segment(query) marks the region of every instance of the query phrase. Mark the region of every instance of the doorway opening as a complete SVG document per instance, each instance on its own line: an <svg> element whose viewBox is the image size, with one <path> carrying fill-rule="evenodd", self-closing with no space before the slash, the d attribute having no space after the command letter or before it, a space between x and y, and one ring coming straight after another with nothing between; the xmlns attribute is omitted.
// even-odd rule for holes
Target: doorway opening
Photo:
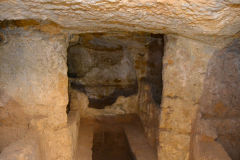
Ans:
<svg viewBox="0 0 240 160"><path fill-rule="evenodd" d="M70 38L67 60L69 83L69 104L67 108L68 115L74 115L75 118L71 118L78 122L81 121L76 137L76 155L83 151L85 146L91 146L88 150L89 151L88 158L96 160L107 159L108 155L112 158L120 153L127 160L136 158L144 155L137 155L134 151L134 146L135 142L130 143L134 137L129 136L129 132L125 133L127 124L133 128L137 126L137 129L143 140L139 139L149 147L149 156L157 158L158 132L158 117L160 112L160 108L162 92L162 61L164 44L163 35L157 35L145 33L90 33L88 34L72 35ZM114 122L118 127L119 122L116 118L118 115L124 124L117 128L108 122L101 125L94 125L101 119ZM90 132L86 135L91 135L87 145L85 143L86 139L82 139L87 129ZM88 122L94 122L92 127L87 127ZM114 130L110 130L108 126L113 126ZM113 141L116 145L109 147ZM108 150L110 154L104 154Z"/></svg>

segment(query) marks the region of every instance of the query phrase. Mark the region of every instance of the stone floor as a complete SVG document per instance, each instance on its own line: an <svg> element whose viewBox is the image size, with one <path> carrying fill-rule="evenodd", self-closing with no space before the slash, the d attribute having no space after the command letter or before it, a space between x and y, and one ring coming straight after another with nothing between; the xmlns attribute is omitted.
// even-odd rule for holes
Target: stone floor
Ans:
<svg viewBox="0 0 240 160"><path fill-rule="evenodd" d="M81 119L79 131L78 147L77 156L77 160L138 160L157 160L157 154L155 151L155 149L150 146L144 134L144 132L140 122L136 115L125 115L123 116L106 116L98 117L94 119Z"/></svg>

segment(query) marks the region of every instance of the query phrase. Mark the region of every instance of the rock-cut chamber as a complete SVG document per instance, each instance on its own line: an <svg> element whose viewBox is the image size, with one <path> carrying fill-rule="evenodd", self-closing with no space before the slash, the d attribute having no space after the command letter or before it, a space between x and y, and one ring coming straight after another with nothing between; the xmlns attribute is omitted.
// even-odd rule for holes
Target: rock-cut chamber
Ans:
<svg viewBox="0 0 240 160"><path fill-rule="evenodd" d="M89 156L96 160L116 158L129 159L133 159L140 155L134 155L134 151L138 150L136 143L131 135L133 134L131 128L135 128L140 137L137 141L142 141L147 144L150 156L157 157L156 150L158 143L158 118L160 109L162 89L162 68L163 46L163 36L144 33L94 33L88 34L73 35L70 40L67 58L69 85L69 103L67 108L67 112L70 116L73 112L79 113L82 124L80 125L78 133L79 137L84 137L84 133L87 131L91 138L87 141L89 145L86 145L83 138L80 138L77 148L82 145L91 146L88 150L90 150ZM77 149L76 154L83 151ZM113 142L117 144L110 147ZM106 152L110 153L104 156Z"/></svg>

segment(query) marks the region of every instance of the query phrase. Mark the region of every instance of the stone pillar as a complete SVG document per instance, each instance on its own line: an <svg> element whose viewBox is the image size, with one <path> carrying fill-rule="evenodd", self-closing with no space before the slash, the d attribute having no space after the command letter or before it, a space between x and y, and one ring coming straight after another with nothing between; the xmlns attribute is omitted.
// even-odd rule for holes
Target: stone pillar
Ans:
<svg viewBox="0 0 240 160"><path fill-rule="evenodd" d="M72 145L70 133L67 124L67 119L66 108L68 101L68 93L67 88L68 84L66 58L67 54L67 45L65 37L66 36L55 34L44 33L36 30L19 28L6 28L1 30L4 36L4 42L1 43L0 48L0 87L1 93L0 100L0 117L1 126L0 131L1 137L9 137L10 139L5 141L5 145L9 145L19 139L24 139L23 142L33 138L38 142L41 154L43 160L72 160ZM10 140L11 136L15 138L14 141Z"/></svg>
<svg viewBox="0 0 240 160"><path fill-rule="evenodd" d="M174 35L167 35L165 38L165 50L163 62L163 92L161 109L160 120L160 126L158 156L159 160L189 160L192 130L194 122L196 118L199 102L203 89L203 82L206 74L208 62L213 53L217 48L216 46L203 43L202 42Z"/></svg>

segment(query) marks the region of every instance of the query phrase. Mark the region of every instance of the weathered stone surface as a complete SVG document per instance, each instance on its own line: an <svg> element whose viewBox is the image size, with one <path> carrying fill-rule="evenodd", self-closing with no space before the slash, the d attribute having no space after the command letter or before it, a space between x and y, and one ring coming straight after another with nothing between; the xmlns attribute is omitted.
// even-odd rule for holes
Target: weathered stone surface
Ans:
<svg viewBox="0 0 240 160"><path fill-rule="evenodd" d="M158 136L159 138L159 123L160 107L154 100L152 95L151 88L150 84L148 82L144 81L139 81L139 85L138 102L138 112L144 128L145 133L149 141L150 145L157 149L159 142Z"/></svg>
<svg viewBox="0 0 240 160"><path fill-rule="evenodd" d="M3 93L1 93L1 97L0 116L0 135L1 133L0 140L0 151L5 147L12 143L16 141L20 138L24 137L28 130L28 123L29 119L23 111L22 106L21 106L16 102L15 102L13 98L10 97Z"/></svg>
<svg viewBox="0 0 240 160"><path fill-rule="evenodd" d="M216 48L216 47L197 42L198 41L189 40L181 37L171 36L167 36L165 50L164 61L163 80L164 86L163 91L162 116L160 121L161 123L160 128L168 129L187 134L191 132L191 128L192 122L196 116L197 105L200 98L202 94L203 86L202 86L205 75L207 68L208 61Z"/></svg>
<svg viewBox="0 0 240 160"><path fill-rule="evenodd" d="M195 145L196 143L195 148L194 160L231 160L231 159L222 146L222 145L214 141L213 140L203 136L198 136L196 139L197 143L196 141Z"/></svg>
<svg viewBox="0 0 240 160"><path fill-rule="evenodd" d="M39 145L35 140L31 139L21 139L8 146L1 152L0 156L0 160L41 160L40 154L40 150Z"/></svg>
<svg viewBox="0 0 240 160"><path fill-rule="evenodd" d="M230 157L234 160L238 160L240 157L239 149L240 151L240 143L238 139L240 139L240 127L239 129L240 121L240 101L238 97L240 97L240 90L238 86L240 85L240 49L240 41L238 37L230 42L214 53L208 63L208 67L207 74L204 81L204 87L200 102L200 109L201 115L200 119L198 123L203 120L208 121L210 127L215 129L218 135L217 142L221 144L228 153Z"/></svg>
<svg viewBox="0 0 240 160"><path fill-rule="evenodd" d="M71 112L79 112L80 116L80 117L77 114L79 113L74 114L75 118L73 117L74 120L77 120L77 117L85 118L92 117L100 116L105 115L114 115L129 114L138 113L138 107L137 103L138 97L137 95L133 95L128 97L120 96L117 98L116 102L111 105L112 106L107 106L103 109L99 109L89 108L88 104L89 104L88 96L83 93L76 90L71 90L70 94L71 96L70 112L68 114L69 116L74 113Z"/></svg>
<svg viewBox="0 0 240 160"><path fill-rule="evenodd" d="M117 99L115 103L110 106L106 106L106 110L112 111L110 110L112 110L117 114L126 114L137 113L138 111L137 98L139 97L136 95L132 95L127 97L121 96L120 95Z"/></svg>
<svg viewBox="0 0 240 160"><path fill-rule="evenodd" d="M87 95L83 93L73 89L72 89L70 90L69 91L69 95L72 97L69 97L71 101L70 105L71 111L80 111L81 113L85 113L84 112L88 107L89 101Z"/></svg>
<svg viewBox="0 0 240 160"><path fill-rule="evenodd" d="M153 103L149 85L143 85L139 92L143 93L143 96L139 95L140 101L145 102L139 109L141 118L150 141L157 144L155 137L159 134L159 142L158 157L162 160L182 160L191 159L193 155L199 158L218 159L218 155L213 155L221 151L220 158L229 159L224 148L232 159L239 159L239 98L239 51L239 40L235 40L229 44L229 40L220 39L217 44L209 44L179 36L167 35L165 50L163 79L164 83L163 98L160 120L157 124L159 108ZM45 160L71 159L74 146L72 139L77 140L76 126L68 128L66 111L67 97L66 39L61 33L61 29L52 28L47 25L41 27L38 31L28 30L29 28L1 30L0 41L0 109L0 150L23 137L31 130L35 131L40 143L40 152ZM138 81L146 77L148 70L147 64L148 58L148 48L144 45L150 39L133 37L130 41L123 38L133 59L136 72L136 77ZM124 113L130 111L128 107L133 105L136 101L136 96L126 98L120 97L115 104L106 110L98 111L88 108L88 99L86 95L77 93L74 97L76 101L72 109L78 110L78 105L91 116ZM92 44L87 42L85 50L90 51L93 47L100 52L104 50L117 52L122 49L118 44L108 45L97 40ZM206 35L213 34L220 34L217 28L221 24L212 23L199 32L193 29L185 32L192 35L202 33ZM223 2L213 1L205 4L216 3L222 4L233 3L227 7L232 9L230 13L236 14L239 7L236 1ZM226 31L221 34L233 34L235 25L231 29L230 33L223 22L222 29ZM213 152L206 151L205 145L213 147ZM0 4L10 4L15 2L0 1ZM116 64L119 59L115 58L110 64ZM55 3L52 1L48 3L42 2L43 6ZM69 3L65 2L57 4L61 7ZM228 9L223 8L223 14L228 13ZM79 119L79 115L75 114L73 120ZM195 153L191 152L194 147L198 148ZM96 6L96 12L101 2L98 2ZM106 30L113 24L106 24ZM106 68L109 63L100 64ZM64 17L55 21L65 21ZM50 35L39 31L51 32ZM31 4L25 1L22 5ZM44 8L41 17L46 13ZM176 32L182 31L180 26ZM173 6L181 3L176 1ZM122 30L132 29L121 27ZM198 21L198 26L204 25ZM142 30L137 25L136 30ZM118 109L124 107L124 112ZM80 25L81 20L75 22ZM79 5L86 2L78 2ZM74 23L68 29L74 27ZM155 125L159 125L160 131ZM54 12L50 10L47 14ZM31 13L30 18L35 15ZM96 25L91 26L102 28ZM89 30L94 29L89 26ZM170 31L168 27L165 31ZM109 94L113 91L109 89ZM110 4L114 6L115 2ZM201 140L197 141L200 136ZM80 37L72 37L77 39ZM89 80L89 76L85 81Z"/></svg>
<svg viewBox="0 0 240 160"><path fill-rule="evenodd" d="M239 78L240 70L240 39L236 39L224 48L216 52L212 57L209 62L208 69L208 74L205 79L204 86L204 93L205 93L202 97L202 103L201 111L203 114L204 118L212 117L227 118L236 118L240 116L240 106L239 108L240 100L238 97L240 96L240 90L238 86L240 85L240 76Z"/></svg>
<svg viewBox="0 0 240 160"><path fill-rule="evenodd" d="M133 38L131 34L125 34L120 35L108 34L85 34L79 35L79 40L69 47L68 52L68 73L70 80L71 88L77 89L82 92L86 93L89 98L89 107L103 109L106 105L110 105L114 103L118 96L128 96L137 93L137 79L134 67L134 62L132 58L129 50L128 45L125 40L129 36L130 45L138 42L131 40Z"/></svg>
<svg viewBox="0 0 240 160"><path fill-rule="evenodd" d="M196 0L192 1L182 0L132 0L103 0L99 1L95 0L90 1L86 0L48 0L44 1L34 0L17 0L7 1L5 0L0 2L0 20L9 19L29 19L50 20L66 28L80 32L100 32L113 30L136 31L142 31L158 33L176 33L190 36L196 38L201 38L196 35L233 35L239 31L240 25L240 13L239 2L234 0L229 1L217 0L207 1L209 0Z"/></svg>
<svg viewBox="0 0 240 160"><path fill-rule="evenodd" d="M187 155L195 159L229 159L228 155L235 160L239 159L239 128L239 99L235 97L239 97L239 66L239 39L234 39L225 41L221 40L214 44L207 44L181 37L168 35L165 42L166 44L165 49L163 79L164 84L163 93L163 99L160 123L159 152L159 158L164 160L185 159ZM180 136L184 135L190 139L188 144L184 139L179 138L177 142L164 140L165 137ZM205 146L211 146L208 152ZM217 151L221 154L216 155Z"/></svg>
<svg viewBox="0 0 240 160"><path fill-rule="evenodd" d="M158 152L158 159L161 160L188 160L189 158L189 152L190 140L190 136L184 134L180 134L175 132L161 131L159 134L159 146L160 150Z"/></svg>
<svg viewBox="0 0 240 160"><path fill-rule="evenodd" d="M215 127L210 124L212 123L208 120L203 120L203 119L199 121L196 125L196 134L204 136L208 138L209 139L214 140L218 137L217 132Z"/></svg>
<svg viewBox="0 0 240 160"><path fill-rule="evenodd" d="M66 61L67 51L66 39L64 35L51 35L35 30L27 30L16 28L6 28L1 30L5 37L5 42L0 44L0 87L1 91L0 124L1 122L0 130L1 134L0 141L5 143L0 147L3 147L23 137L28 138L28 133L30 132L38 138L41 156L47 160L67 160L71 159L72 153L72 143L67 121L66 107L68 102L67 82L67 68Z"/></svg>
<svg viewBox="0 0 240 160"><path fill-rule="evenodd" d="M168 160L182 160L189 159L191 146L190 145L191 135L194 123L196 118L199 105L199 101L203 92L203 84L207 71L208 63L215 50L219 48L217 46L205 44L200 42L177 36L167 35L165 42L165 50L163 64L163 93L160 120L159 151L158 150L159 159Z"/></svg>
<svg viewBox="0 0 240 160"><path fill-rule="evenodd" d="M161 100L162 82L162 67L163 45L163 36L159 34L157 35L152 35L144 33L114 33L96 34L82 34L77 36L73 36L70 41L70 46L68 50L68 59L69 73L71 85L70 94L70 109L80 108L81 113L81 117L92 117L100 115L110 115L134 113L138 113L142 121L147 136L151 145L156 148L158 144L158 129L160 104ZM116 94L116 100L112 101L112 104L108 104L104 106L104 109L98 110L91 108L91 98L97 98L102 101L106 96L111 96ZM138 94L130 95L126 93L132 85L137 85L136 82L138 82L139 89ZM90 103L82 105L86 98L81 92L84 92L88 97ZM95 104L100 107L101 101L99 101ZM109 102L111 100L105 100Z"/></svg>
<svg viewBox="0 0 240 160"><path fill-rule="evenodd" d="M0 76L1 74L0 82L0 86L7 98L10 97L20 105L26 114L35 115L49 115L53 120L48 122L57 125L66 122L67 118L65 114L65 107L68 101L67 90L67 82L66 49L66 42L63 36L50 36L46 34L42 34L37 32L20 30L16 29L17 30L4 30L5 36L7 40L6 44L0 46L1 51L0 53L1 59ZM56 117L55 113L60 113ZM53 106L50 108L46 107ZM3 102L8 102L7 100Z"/></svg>

